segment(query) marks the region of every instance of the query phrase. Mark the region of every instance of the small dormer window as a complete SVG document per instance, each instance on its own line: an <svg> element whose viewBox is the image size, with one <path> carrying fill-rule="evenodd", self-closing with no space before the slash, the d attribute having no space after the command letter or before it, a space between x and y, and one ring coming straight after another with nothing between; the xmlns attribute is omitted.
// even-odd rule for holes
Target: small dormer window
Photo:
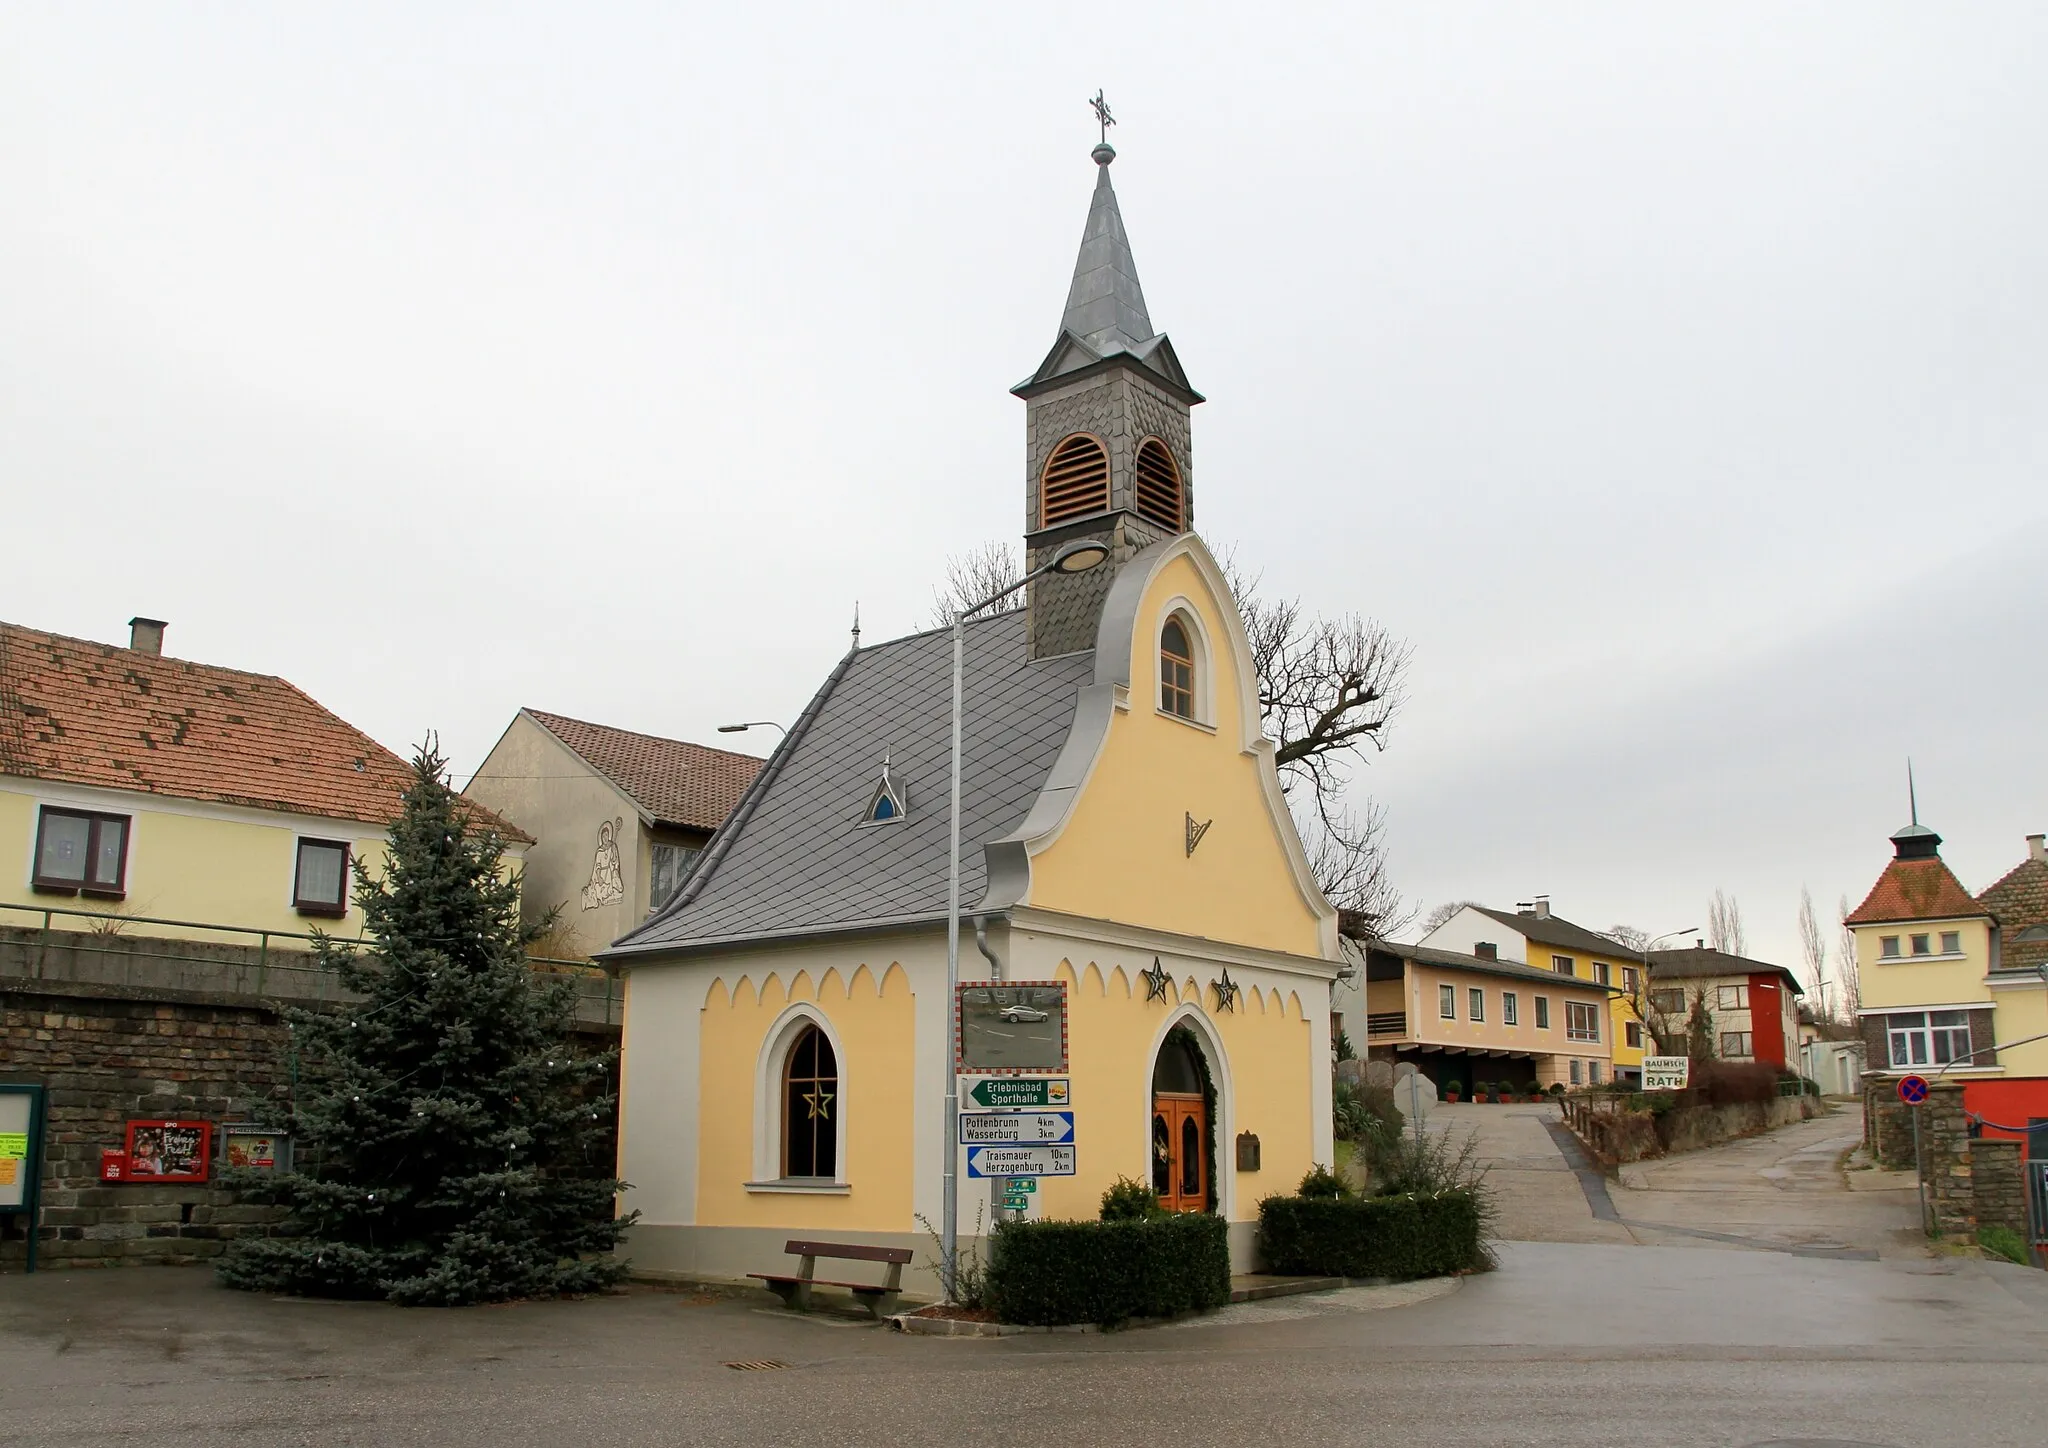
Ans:
<svg viewBox="0 0 2048 1448"><path fill-rule="evenodd" d="M883 824L896 822L906 817L907 809L905 798L899 783L892 778L890 760L885 756L880 777L864 814L862 824Z"/></svg>
<svg viewBox="0 0 2048 1448"><path fill-rule="evenodd" d="M1191 720L1195 718L1194 652L1184 625L1177 616L1166 621L1160 636L1161 683L1160 706L1163 712Z"/></svg>

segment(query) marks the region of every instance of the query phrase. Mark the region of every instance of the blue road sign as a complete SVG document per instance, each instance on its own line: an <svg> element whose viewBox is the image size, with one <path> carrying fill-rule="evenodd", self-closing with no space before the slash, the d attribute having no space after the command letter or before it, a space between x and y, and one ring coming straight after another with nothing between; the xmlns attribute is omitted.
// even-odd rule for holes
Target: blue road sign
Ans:
<svg viewBox="0 0 2048 1448"><path fill-rule="evenodd" d="M973 1111L960 1113L958 1120L960 1143L966 1145L995 1144L1024 1145L1058 1144L1072 1142L1075 1134L1073 1111L1025 1111Z"/></svg>
<svg viewBox="0 0 2048 1448"><path fill-rule="evenodd" d="M1069 1176L1076 1175L1075 1149L1070 1146L1043 1145L1039 1146L976 1146L967 1155L968 1174L971 1178Z"/></svg>
<svg viewBox="0 0 2048 1448"><path fill-rule="evenodd" d="M1928 1097L1930 1089L1929 1084L1925 1078L1918 1075L1907 1075L1900 1080L1896 1089L1900 1099L1908 1105L1917 1105L1923 1103Z"/></svg>

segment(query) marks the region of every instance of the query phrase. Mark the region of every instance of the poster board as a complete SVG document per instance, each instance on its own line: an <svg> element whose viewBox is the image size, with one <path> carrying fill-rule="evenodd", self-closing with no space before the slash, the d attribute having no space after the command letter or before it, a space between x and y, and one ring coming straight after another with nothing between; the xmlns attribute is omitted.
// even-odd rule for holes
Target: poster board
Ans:
<svg viewBox="0 0 2048 1448"><path fill-rule="evenodd" d="M0 1212L28 1211L38 1176L40 1087L0 1086Z"/></svg>
<svg viewBox="0 0 2048 1448"><path fill-rule="evenodd" d="M223 1168L249 1170L276 1174L292 1171L292 1137L289 1132L255 1123L226 1123L221 1126L217 1160Z"/></svg>
<svg viewBox="0 0 2048 1448"><path fill-rule="evenodd" d="M1689 1058L1684 1056L1645 1056L1642 1065L1642 1089L1646 1091L1661 1090L1684 1090L1688 1088L1689 1076Z"/></svg>
<svg viewBox="0 0 2048 1448"><path fill-rule="evenodd" d="M125 1146L126 1162L123 1180L130 1182L202 1182L207 1180L211 1160L212 1124L204 1121L132 1120L127 1123Z"/></svg>
<svg viewBox="0 0 2048 1448"><path fill-rule="evenodd" d="M958 1025L956 1071L988 1075L1066 1073L1068 1066L1067 998L1064 982L972 982L959 985L956 1005Z"/></svg>

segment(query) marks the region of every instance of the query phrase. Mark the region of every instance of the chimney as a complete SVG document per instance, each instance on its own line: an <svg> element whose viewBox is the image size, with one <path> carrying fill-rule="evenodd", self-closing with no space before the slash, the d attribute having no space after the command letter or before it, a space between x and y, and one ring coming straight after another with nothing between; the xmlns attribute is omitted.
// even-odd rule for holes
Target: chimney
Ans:
<svg viewBox="0 0 2048 1448"><path fill-rule="evenodd" d="M166 621L138 616L130 619L131 637L129 646L131 650L157 656L162 655L164 634L167 625Z"/></svg>
<svg viewBox="0 0 2048 1448"><path fill-rule="evenodd" d="M2028 848L2028 857L2031 861L2048 863L2048 837L2038 833L2026 837Z"/></svg>
<svg viewBox="0 0 2048 1448"><path fill-rule="evenodd" d="M1695 947L1702 950L1707 948L1707 942L1703 937L1695 940Z"/></svg>
<svg viewBox="0 0 2048 1448"><path fill-rule="evenodd" d="M1536 895L1534 899L1534 913L1536 918L1546 920L1551 918L1550 901L1548 895Z"/></svg>
<svg viewBox="0 0 2048 1448"><path fill-rule="evenodd" d="M1498 944L1493 942L1476 942L1474 946L1474 954L1479 958L1489 960L1498 960Z"/></svg>

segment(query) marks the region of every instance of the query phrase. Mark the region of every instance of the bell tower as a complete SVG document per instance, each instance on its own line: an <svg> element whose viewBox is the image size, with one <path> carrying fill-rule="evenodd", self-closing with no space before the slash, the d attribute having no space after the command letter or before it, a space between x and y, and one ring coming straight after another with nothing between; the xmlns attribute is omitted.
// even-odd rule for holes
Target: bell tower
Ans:
<svg viewBox="0 0 2048 1448"><path fill-rule="evenodd" d="M1026 403L1026 568L1037 568L1060 546L1084 538L1099 539L1112 550L1109 564L1075 576L1047 575L1028 586L1030 657L1045 657L1093 648L1102 606L1117 567L1141 549L1193 528L1190 409L1205 399L1189 385L1169 339L1152 328L1110 176L1116 154L1105 138L1112 121L1099 93L1095 103L1104 138L1091 154L1099 170L1058 338L1033 375L1011 390Z"/></svg>

